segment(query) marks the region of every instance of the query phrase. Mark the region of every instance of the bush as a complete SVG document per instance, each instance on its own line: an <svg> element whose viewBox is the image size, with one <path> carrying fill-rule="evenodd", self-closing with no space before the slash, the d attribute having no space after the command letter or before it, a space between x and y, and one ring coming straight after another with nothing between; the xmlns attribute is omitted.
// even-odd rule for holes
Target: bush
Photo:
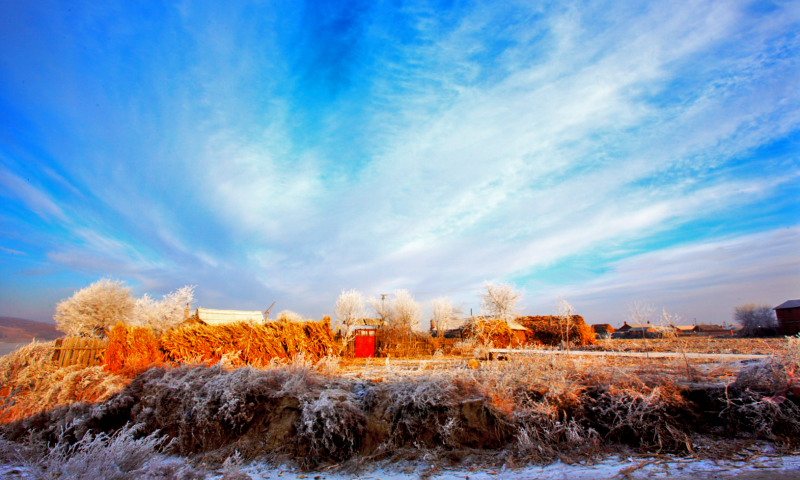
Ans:
<svg viewBox="0 0 800 480"><path fill-rule="evenodd" d="M160 335L167 331L180 325L186 320L188 310L194 299L194 286L185 286L163 296L161 300L156 300L146 294L135 301L135 307L130 320L128 323L133 326L146 327L152 330L156 335Z"/></svg>

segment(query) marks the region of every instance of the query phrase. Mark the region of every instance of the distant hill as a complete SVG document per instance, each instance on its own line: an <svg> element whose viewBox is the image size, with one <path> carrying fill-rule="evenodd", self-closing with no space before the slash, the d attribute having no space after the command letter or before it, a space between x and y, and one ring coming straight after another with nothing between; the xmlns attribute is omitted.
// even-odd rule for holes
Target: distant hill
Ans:
<svg viewBox="0 0 800 480"><path fill-rule="evenodd" d="M54 324L40 322L12 317L0 317L0 342L9 343L20 343L32 341L34 338L38 340L53 340L62 336L64 333L57 331Z"/></svg>

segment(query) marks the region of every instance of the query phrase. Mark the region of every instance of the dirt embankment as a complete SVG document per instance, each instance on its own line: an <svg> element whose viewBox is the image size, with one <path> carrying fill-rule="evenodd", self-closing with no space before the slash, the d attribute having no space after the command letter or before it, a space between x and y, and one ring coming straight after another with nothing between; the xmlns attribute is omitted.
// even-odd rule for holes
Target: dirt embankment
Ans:
<svg viewBox="0 0 800 480"><path fill-rule="evenodd" d="M427 453L454 460L476 452L497 452L495 461L551 461L556 458L583 458L602 452L624 451L688 453L720 443L721 438L733 446L738 440L765 439L779 445L796 445L800 436L800 402L788 371L778 364L749 371L728 387L701 385L689 388L664 379L645 382L637 378L611 382L606 376L560 368L546 360L511 362L483 370L382 381L366 381L319 374L308 368L290 366L269 369L206 367L153 368L135 378L126 388L101 403L65 406L4 426L1 431L8 440L51 445L78 442L88 431L113 433L128 424L141 424L141 436L158 431L169 439L172 453L199 455L206 461L222 461L238 451L245 459L266 456L292 459L309 468L321 464L334 464L358 458L390 458L401 452Z"/></svg>

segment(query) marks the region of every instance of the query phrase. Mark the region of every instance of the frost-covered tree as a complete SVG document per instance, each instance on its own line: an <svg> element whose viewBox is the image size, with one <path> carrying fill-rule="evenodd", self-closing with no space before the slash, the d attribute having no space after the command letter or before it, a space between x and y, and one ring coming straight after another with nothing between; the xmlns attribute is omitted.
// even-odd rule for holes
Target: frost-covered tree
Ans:
<svg viewBox="0 0 800 480"><path fill-rule="evenodd" d="M777 327L777 320L773 309L768 305L751 304L742 305L735 307L734 314L735 321L742 325L742 335L751 336L774 332Z"/></svg>
<svg viewBox="0 0 800 480"><path fill-rule="evenodd" d="M571 304L567 300L563 298L559 300L558 314L560 325L560 329L562 332L562 340L569 349L569 333L574 310Z"/></svg>
<svg viewBox="0 0 800 480"><path fill-rule="evenodd" d="M129 325L148 327L152 329L154 333L159 334L176 327L185 321L186 310L191 308L194 298L194 286L185 286L164 296L159 301L146 294L136 300L134 309Z"/></svg>
<svg viewBox="0 0 800 480"><path fill-rule="evenodd" d="M363 294L354 289L342 292L337 300L334 313L337 319L344 328L346 337L350 336L352 332L352 328L358 319L362 318L365 315L364 300Z"/></svg>
<svg viewBox="0 0 800 480"><path fill-rule="evenodd" d="M54 317L58 329L70 336L102 336L117 323L129 321L135 309L135 301L130 289L121 281L103 279L75 292L73 296L58 303Z"/></svg>
<svg viewBox="0 0 800 480"><path fill-rule="evenodd" d="M381 319L382 324L391 323L391 320L393 312L392 301L387 302L385 298L386 295L382 295L382 298L371 297L368 301L369 304L375 312L377 316Z"/></svg>
<svg viewBox="0 0 800 480"><path fill-rule="evenodd" d="M422 310L420 305L407 290L399 290L395 292L393 301L391 303L392 308L391 321L389 327L404 330L414 330L418 326L421 319Z"/></svg>
<svg viewBox="0 0 800 480"><path fill-rule="evenodd" d="M443 297L432 300L432 327L440 337L447 330L449 326L456 318L461 313L458 309L454 307L450 299Z"/></svg>
<svg viewBox="0 0 800 480"><path fill-rule="evenodd" d="M510 284L498 284L486 283L485 287L486 291L482 294L482 312L486 315L501 319L509 320L514 318L517 313L517 306L523 295Z"/></svg>

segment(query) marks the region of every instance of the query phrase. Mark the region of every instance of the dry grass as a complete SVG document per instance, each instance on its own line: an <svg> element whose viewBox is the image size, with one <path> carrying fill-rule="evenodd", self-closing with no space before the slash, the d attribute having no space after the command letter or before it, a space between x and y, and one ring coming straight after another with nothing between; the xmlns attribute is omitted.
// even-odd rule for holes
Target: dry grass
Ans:
<svg viewBox="0 0 800 480"><path fill-rule="evenodd" d="M105 353L104 364L107 370L113 373L129 376L134 376L152 366L164 363L164 355L160 348L160 342L149 327L127 327L119 322L109 333L109 344Z"/></svg>
<svg viewBox="0 0 800 480"><path fill-rule="evenodd" d="M77 402L96 402L105 400L128 384L125 379L115 375L110 375L99 366L89 367L73 366L60 369L51 361L53 342L48 343L33 343L10 354L0 358L0 419L0 423L12 422L53 408L60 405L66 405Z"/></svg>
<svg viewBox="0 0 800 480"><path fill-rule="evenodd" d="M581 315L573 315L569 317L547 316L532 316L520 317L515 320L529 330L526 334L529 342L547 345L573 344L579 346L591 345L596 343L594 330L585 321Z"/></svg>
<svg viewBox="0 0 800 480"><path fill-rule="evenodd" d="M790 343L784 338L718 338L695 336L680 337L657 339L610 339L598 340L596 349L610 351L663 352L719 353L781 355L786 354Z"/></svg>

